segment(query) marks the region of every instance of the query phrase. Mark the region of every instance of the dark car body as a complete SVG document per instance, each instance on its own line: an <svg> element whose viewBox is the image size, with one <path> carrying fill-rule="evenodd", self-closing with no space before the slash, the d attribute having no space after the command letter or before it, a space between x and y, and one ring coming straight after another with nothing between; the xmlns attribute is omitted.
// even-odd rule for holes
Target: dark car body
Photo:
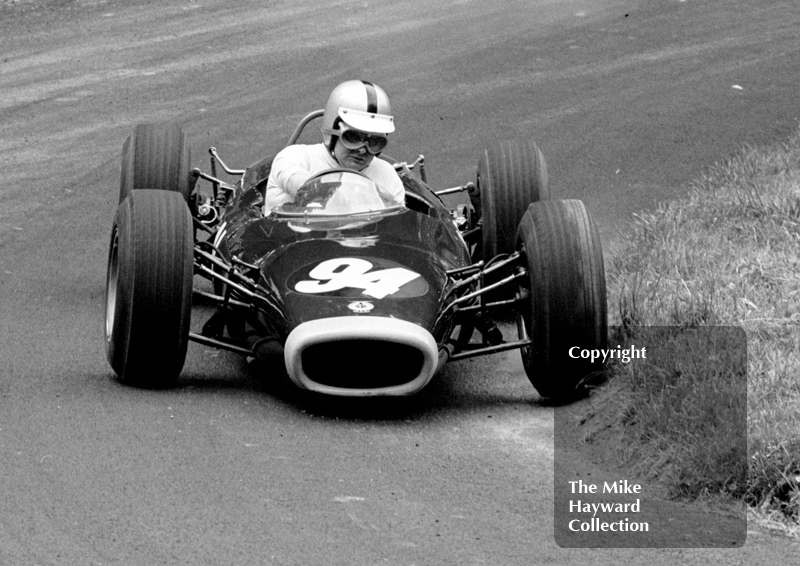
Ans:
<svg viewBox="0 0 800 566"><path fill-rule="evenodd" d="M257 180L239 189L222 217L213 245L227 261L235 258L254 267L254 280L263 294L273 300L276 308L259 316L262 340L265 336L284 346L289 376L301 387L336 394L353 395L414 393L426 385L439 365L439 349L452 329L452 316L441 316L454 285L448 272L471 264L468 247L441 200L431 193L426 195L406 167L400 171L409 200L417 210L403 205L373 212L310 219L274 212L265 216L262 211L263 197ZM415 360L404 364L402 370L374 372L373 380L357 376L358 361ZM313 369L317 358L325 359L326 373Z"/></svg>

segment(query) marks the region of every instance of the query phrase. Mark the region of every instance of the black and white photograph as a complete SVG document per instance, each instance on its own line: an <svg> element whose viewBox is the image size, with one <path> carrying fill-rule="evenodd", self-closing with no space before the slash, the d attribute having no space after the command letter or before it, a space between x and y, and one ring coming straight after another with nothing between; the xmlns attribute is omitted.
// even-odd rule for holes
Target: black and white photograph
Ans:
<svg viewBox="0 0 800 566"><path fill-rule="evenodd" d="M673 566L794 564L800 554L800 12L796 0L232 0L0 0L0 566Z"/></svg>

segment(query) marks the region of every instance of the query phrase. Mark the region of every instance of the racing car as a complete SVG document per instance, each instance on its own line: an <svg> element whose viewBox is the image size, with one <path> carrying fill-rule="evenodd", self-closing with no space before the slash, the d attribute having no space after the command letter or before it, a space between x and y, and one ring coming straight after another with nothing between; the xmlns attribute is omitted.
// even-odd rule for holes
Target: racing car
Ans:
<svg viewBox="0 0 800 566"><path fill-rule="evenodd" d="M111 231L105 300L105 337L108 362L123 384L159 388L175 385L184 365L189 341L264 361L263 368L280 368L299 388L337 396L398 396L419 393L447 362L518 349L526 375L542 397L565 400L579 394L602 367L567 352L605 348L607 337L607 308L603 256L597 228L582 201L550 199L546 162L535 141L506 140L492 144L480 155L474 181L436 191L428 185L423 155L409 163L380 155L394 166L405 187L404 203L389 200L374 182L354 170L334 169L314 175L299 189L295 200L264 213L263 202L272 159L268 156L244 169L230 169L212 146L208 172L192 167L187 136L178 124L138 124L123 145L119 203ZM308 124L323 115L320 109L302 118L286 142L293 145ZM460 193L463 198L457 205L446 205L444 195ZM201 303L205 308L204 321L196 314Z"/></svg>

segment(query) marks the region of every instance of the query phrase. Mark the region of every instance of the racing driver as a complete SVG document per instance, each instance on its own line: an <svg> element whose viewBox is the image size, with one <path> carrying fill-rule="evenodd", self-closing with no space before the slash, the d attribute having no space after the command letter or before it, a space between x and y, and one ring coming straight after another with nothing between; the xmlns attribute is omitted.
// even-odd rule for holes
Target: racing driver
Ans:
<svg viewBox="0 0 800 566"><path fill-rule="evenodd" d="M401 204L404 198L403 184L393 166L384 160L375 159L384 149L388 141L388 136L395 128L389 100L383 88L366 81L352 80L338 84L331 93L324 109L322 129L323 143L308 145L290 145L279 152L273 161L266 189L264 209L265 214L280 204L293 201L297 190L313 175L332 168L346 168L361 172L393 196Z"/></svg>

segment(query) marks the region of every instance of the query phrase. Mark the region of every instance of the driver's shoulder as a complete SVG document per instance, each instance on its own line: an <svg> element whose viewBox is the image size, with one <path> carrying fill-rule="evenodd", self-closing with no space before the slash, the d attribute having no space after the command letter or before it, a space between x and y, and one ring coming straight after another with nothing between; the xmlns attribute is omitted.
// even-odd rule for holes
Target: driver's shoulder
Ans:
<svg viewBox="0 0 800 566"><path fill-rule="evenodd" d="M293 144L287 146L280 150L276 156L276 159L280 157L286 157L318 155L324 154L325 150L323 144Z"/></svg>
<svg viewBox="0 0 800 566"><path fill-rule="evenodd" d="M388 162L382 159L373 159L372 163L370 163L369 169L380 175L385 178L395 178L399 179L398 173L394 166Z"/></svg>

